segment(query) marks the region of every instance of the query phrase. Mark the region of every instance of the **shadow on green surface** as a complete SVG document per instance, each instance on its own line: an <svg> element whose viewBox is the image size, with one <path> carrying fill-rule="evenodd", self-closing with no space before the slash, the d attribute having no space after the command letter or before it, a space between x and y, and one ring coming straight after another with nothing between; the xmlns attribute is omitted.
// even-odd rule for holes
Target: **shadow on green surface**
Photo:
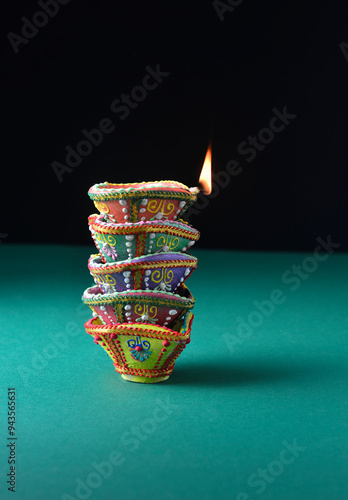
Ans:
<svg viewBox="0 0 348 500"><path fill-rule="evenodd" d="M175 366L173 373L169 379L164 383L167 385L187 385L212 387L249 385L252 386L279 383L287 383L292 380L304 379L308 384L308 378L320 378L323 371L323 364L310 362L304 360L302 365L297 362L292 365L289 361L282 363L282 360L277 359L277 361L270 360L262 362L258 361L253 363L243 364L239 361L229 364L223 362L223 361L195 363L187 366Z"/></svg>

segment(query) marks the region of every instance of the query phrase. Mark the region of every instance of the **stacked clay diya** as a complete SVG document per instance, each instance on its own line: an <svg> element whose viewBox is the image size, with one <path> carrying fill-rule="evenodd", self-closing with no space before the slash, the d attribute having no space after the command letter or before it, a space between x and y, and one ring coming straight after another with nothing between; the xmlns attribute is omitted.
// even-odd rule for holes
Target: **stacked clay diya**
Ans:
<svg viewBox="0 0 348 500"><path fill-rule="evenodd" d="M114 184L106 182L92 186L88 193L100 213L91 215L88 219L90 232L99 253L91 255L87 264L95 284L85 290L82 300L93 311L93 317L85 325L86 332L93 337L95 343L101 345L114 362L115 369L126 380L145 383L153 383L167 380L173 370L175 361L189 341L193 316L192 311L195 301L184 282L197 267L197 258L185 252L199 239L199 232L179 218L197 198L197 191L175 181L159 181L128 184Z"/></svg>

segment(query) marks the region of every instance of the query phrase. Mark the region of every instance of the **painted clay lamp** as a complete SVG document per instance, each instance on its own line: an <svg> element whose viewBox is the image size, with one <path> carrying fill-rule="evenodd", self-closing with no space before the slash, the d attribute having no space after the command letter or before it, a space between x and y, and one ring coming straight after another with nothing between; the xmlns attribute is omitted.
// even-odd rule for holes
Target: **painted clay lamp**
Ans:
<svg viewBox="0 0 348 500"><path fill-rule="evenodd" d="M185 252L199 239L199 232L180 218L195 201L200 190L209 195L211 188L211 149L209 145L199 181L200 188L190 188L176 181L161 181L120 184L105 182L92 186L87 193L100 213L91 215L88 219L90 232L99 253L90 256L88 267L95 283L85 290L82 299L92 310L93 316L85 325L86 332L104 349L113 361L115 369L125 380L143 383L154 383L167 380L173 371L175 361L189 342L193 318L192 309L195 301L184 282L197 267L197 258Z"/></svg>

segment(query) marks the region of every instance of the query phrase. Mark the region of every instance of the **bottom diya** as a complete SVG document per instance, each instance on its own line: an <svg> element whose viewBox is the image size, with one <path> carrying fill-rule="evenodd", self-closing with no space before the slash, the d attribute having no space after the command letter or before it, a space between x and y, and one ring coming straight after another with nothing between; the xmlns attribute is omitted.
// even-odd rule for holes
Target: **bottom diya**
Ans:
<svg viewBox="0 0 348 500"><path fill-rule="evenodd" d="M116 325L104 325L99 318L93 318L85 323L86 332L94 337L95 343L100 344L114 362L115 370L126 380L143 383L157 383L168 379L174 368L175 361L190 340L190 336L193 314L189 312L175 323L171 329L157 325L130 323L120 323Z"/></svg>

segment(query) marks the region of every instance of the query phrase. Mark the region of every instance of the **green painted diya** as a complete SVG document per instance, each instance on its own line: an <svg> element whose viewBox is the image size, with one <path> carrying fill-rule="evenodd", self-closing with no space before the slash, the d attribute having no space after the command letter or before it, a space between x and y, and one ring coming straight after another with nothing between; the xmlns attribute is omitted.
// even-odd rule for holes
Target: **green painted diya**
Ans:
<svg viewBox="0 0 348 500"><path fill-rule="evenodd" d="M147 323L170 327L173 323L187 312L193 308L195 301L188 288L183 283L174 293L161 291L129 290L123 292L105 293L96 285L86 289L83 295L82 300L104 324L131 323Z"/></svg>
<svg viewBox="0 0 348 500"><path fill-rule="evenodd" d="M200 233L190 225L182 221L164 221L160 220L135 223L115 223L105 220L105 216L94 214L88 217L90 231L95 244L98 249L103 260L110 263L120 261L158 252L184 252L194 244L199 239Z"/></svg>
<svg viewBox="0 0 348 500"><path fill-rule="evenodd" d="M130 323L132 324L103 325L99 318L90 319L85 325L86 332L94 338L94 342L102 347L113 361L116 370L125 380L143 383L155 383L167 380L173 371L175 361L190 341L190 336L193 314L189 312L170 329L156 325Z"/></svg>

